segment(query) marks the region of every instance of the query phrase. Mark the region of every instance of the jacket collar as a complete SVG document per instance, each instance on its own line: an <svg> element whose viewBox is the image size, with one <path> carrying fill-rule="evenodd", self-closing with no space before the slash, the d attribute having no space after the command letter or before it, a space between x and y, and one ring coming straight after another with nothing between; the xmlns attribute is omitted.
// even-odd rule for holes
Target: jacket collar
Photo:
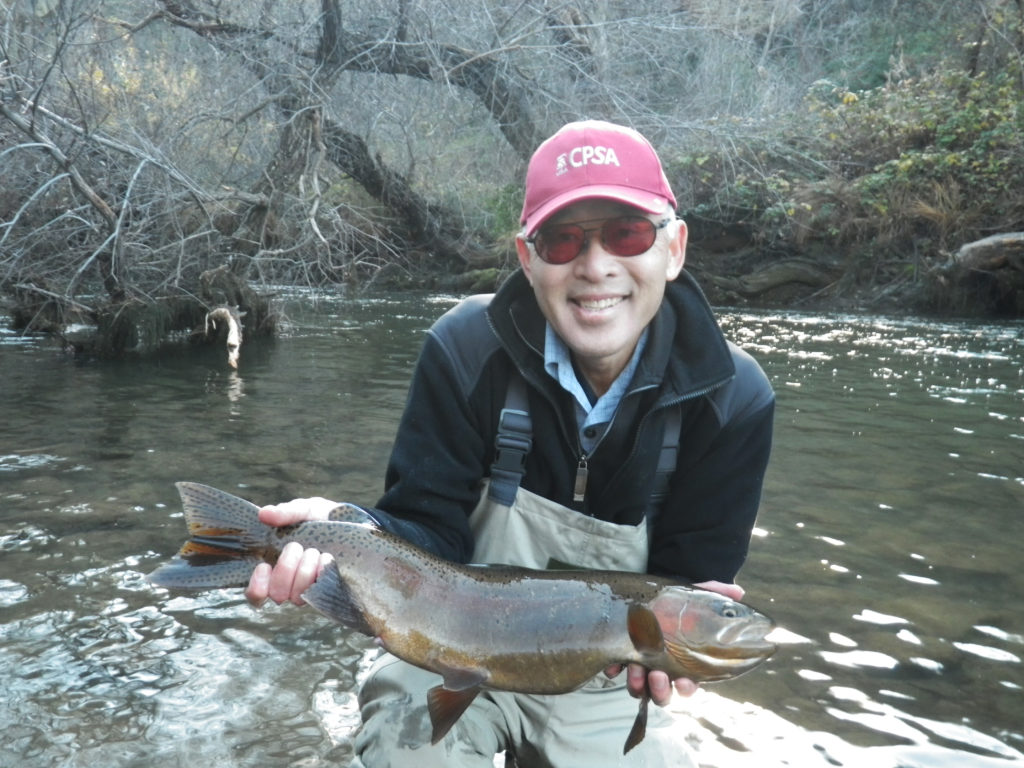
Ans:
<svg viewBox="0 0 1024 768"><path fill-rule="evenodd" d="M735 369L727 342L703 293L691 276L684 270L677 279L666 286L665 298L650 326L650 337L629 392L663 385L664 397L673 400L700 395L720 386L735 376ZM540 389L558 385L544 373L543 362L545 321L531 287L522 271L517 269L498 291L488 309L490 321L503 346L525 378Z"/></svg>

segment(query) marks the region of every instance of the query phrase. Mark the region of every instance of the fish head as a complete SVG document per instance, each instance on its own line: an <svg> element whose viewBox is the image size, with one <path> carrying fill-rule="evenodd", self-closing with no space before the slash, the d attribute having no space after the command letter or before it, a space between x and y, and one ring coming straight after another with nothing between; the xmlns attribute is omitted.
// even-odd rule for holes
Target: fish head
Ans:
<svg viewBox="0 0 1024 768"><path fill-rule="evenodd" d="M720 680L736 676L754 667L773 654L777 646L766 638L775 626L771 619L750 606L714 592L682 586L667 586L647 605L656 618L661 629L671 669L667 670L671 677L688 677L696 682Z"/></svg>

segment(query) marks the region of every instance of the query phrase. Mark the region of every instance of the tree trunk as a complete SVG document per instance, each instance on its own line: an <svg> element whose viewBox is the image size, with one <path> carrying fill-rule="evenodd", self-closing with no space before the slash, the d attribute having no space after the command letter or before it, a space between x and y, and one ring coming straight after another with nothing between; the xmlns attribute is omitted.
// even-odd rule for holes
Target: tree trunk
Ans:
<svg viewBox="0 0 1024 768"><path fill-rule="evenodd" d="M320 35L315 55L304 79L273 77L272 54L264 48L273 38L273 31L225 23L197 9L193 3L176 0L161 0L163 16L169 23L189 29L227 52L245 46L245 61L256 76L266 81L267 92L281 94L274 99L285 121L274 156L255 191L271 199L273 207L282 192L293 192L301 178L316 184L316 162L310 159L323 150L327 159L362 186L374 198L389 208L405 228L410 249L427 252L452 265L464 264L483 253L484 247L457 213L427 202L404 176L373 155L365 140L329 119L312 95L326 92L343 70L398 75L454 84L473 92L490 113L509 143L522 158L528 157L543 137L534 120L523 78L499 64L497 53L477 52L429 41L399 43L345 30L338 0L321 0ZM242 252L265 246L273 210L253 209L247 216L237 238L251 246ZM402 38L408 34L403 13L398 22ZM296 51L298 61L305 55Z"/></svg>

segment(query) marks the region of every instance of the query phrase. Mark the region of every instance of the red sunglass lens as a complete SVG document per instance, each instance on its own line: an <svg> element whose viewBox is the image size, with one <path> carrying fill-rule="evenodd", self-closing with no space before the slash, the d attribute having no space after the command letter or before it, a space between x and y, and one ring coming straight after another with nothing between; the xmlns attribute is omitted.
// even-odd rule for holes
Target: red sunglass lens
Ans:
<svg viewBox="0 0 1024 768"><path fill-rule="evenodd" d="M606 220L600 228L602 246L610 253L617 256L634 256L645 252L653 245L656 234L656 226L647 218L630 216ZM581 251L586 243L588 230L578 224L567 223L544 228L538 235L535 242L538 254L543 260L553 264L565 264L574 259Z"/></svg>
<svg viewBox="0 0 1024 768"><path fill-rule="evenodd" d="M602 243L609 252L618 256L634 256L645 252L653 245L655 237L655 225L649 220L644 218L630 217L617 219L606 222L602 229Z"/></svg>
<svg viewBox="0 0 1024 768"><path fill-rule="evenodd" d="M586 234L584 229L577 225L567 224L553 227L550 231L542 232L537 239L538 254L545 260L553 264L563 264L572 260L580 253L586 240Z"/></svg>

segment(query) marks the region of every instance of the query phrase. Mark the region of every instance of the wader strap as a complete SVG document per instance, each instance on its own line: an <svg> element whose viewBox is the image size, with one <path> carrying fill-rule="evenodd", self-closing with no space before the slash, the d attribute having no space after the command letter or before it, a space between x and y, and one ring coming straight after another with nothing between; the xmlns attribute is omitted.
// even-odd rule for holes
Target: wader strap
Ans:
<svg viewBox="0 0 1024 768"><path fill-rule="evenodd" d="M532 446L532 421L528 411L528 404L525 380L516 372L511 378L506 394L505 405L500 414L497 434L495 439L496 453L495 460L491 466L491 479L487 496L497 503L510 507L514 501L525 470L526 458ZM672 406L667 413L661 449L654 479L645 514L649 528L657 515L667 495L670 481L676 466L681 433L682 409L678 406Z"/></svg>
<svg viewBox="0 0 1024 768"><path fill-rule="evenodd" d="M645 515L649 531L661 508L663 503L668 494L670 481L677 464L679 445L681 437L682 409L678 404L670 407L666 416L662 444L657 467Z"/></svg>
<svg viewBox="0 0 1024 768"><path fill-rule="evenodd" d="M510 507L516 496L525 468L526 458L532 446L532 422L529 414L525 379L516 372L510 380L506 396L505 405L500 414L497 434L495 438L496 455L492 465L488 496L492 501Z"/></svg>

